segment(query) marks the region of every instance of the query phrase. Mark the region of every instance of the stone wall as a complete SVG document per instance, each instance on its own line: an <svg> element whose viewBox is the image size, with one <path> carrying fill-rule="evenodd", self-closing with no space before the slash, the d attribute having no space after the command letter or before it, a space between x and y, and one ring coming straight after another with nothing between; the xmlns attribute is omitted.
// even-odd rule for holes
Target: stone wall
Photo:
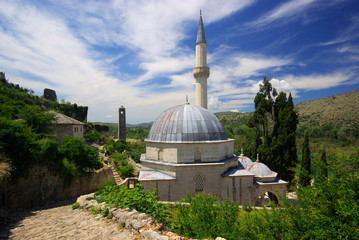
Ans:
<svg viewBox="0 0 359 240"><path fill-rule="evenodd" d="M19 179L15 184L8 187L6 197L7 207L12 208L29 208L43 204L46 201L56 201L75 198L81 195L96 191L96 185L102 185L104 181L113 179L113 174L110 168L103 168L87 175L79 177L75 177L69 186L65 186L62 178L50 172L46 167L37 165L30 169L28 177Z"/></svg>
<svg viewBox="0 0 359 240"><path fill-rule="evenodd" d="M228 139L230 140L196 143L198 142L190 143L170 143L150 142L146 142L146 157L147 159L171 162L176 163L191 163L196 162L195 156L197 151L200 159L198 162L217 162L227 158L233 156L234 152L234 148L233 139Z"/></svg>

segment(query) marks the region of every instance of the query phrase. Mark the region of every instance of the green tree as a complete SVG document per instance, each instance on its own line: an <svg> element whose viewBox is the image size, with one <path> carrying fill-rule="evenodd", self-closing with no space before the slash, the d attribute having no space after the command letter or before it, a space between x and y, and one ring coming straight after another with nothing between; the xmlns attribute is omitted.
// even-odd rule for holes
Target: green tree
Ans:
<svg viewBox="0 0 359 240"><path fill-rule="evenodd" d="M23 109L21 109L19 113L19 117L24 120L25 120L26 124L32 128L35 133L42 133L47 134L52 132L53 130L53 126L55 119L54 114L52 113L43 111L39 106L26 105Z"/></svg>
<svg viewBox="0 0 359 240"><path fill-rule="evenodd" d="M302 152L301 167L299 175L299 182L300 186L305 187L310 185L311 176L311 153L309 147L309 137L307 131L305 134L304 141L302 147Z"/></svg>
<svg viewBox="0 0 359 240"><path fill-rule="evenodd" d="M16 179L17 177L24 176L27 172L29 168L36 160L34 156L34 148L33 150L35 136L31 133L31 129L25 125L23 121L14 121L10 120L0 117L0 151L8 160L12 166L11 177L12 179Z"/></svg>
<svg viewBox="0 0 359 240"><path fill-rule="evenodd" d="M96 169L102 168L102 163L99 161L98 156L97 149L96 149L85 144L83 140L78 138L74 138L67 136L62 139L62 144L59 148L59 152L66 158L67 162L75 166L76 170L79 174Z"/></svg>
<svg viewBox="0 0 359 240"><path fill-rule="evenodd" d="M256 153L260 153L262 161L266 164L274 171L278 172L278 177L290 181L293 179L295 171L294 170L297 163L296 142L296 132L298 121L298 116L294 109L293 99L290 93L288 99L283 91L278 96L276 89L271 86L270 80L268 77L264 77L263 84L260 85L260 90L257 94L254 100L255 106L255 110L247 125L255 131L255 137L247 138L243 145L244 149L251 158L255 158Z"/></svg>
<svg viewBox="0 0 359 240"><path fill-rule="evenodd" d="M325 149L323 149L319 163L318 162L319 167L317 171L317 175L318 179L324 179L328 177L328 165L326 157L326 153Z"/></svg>

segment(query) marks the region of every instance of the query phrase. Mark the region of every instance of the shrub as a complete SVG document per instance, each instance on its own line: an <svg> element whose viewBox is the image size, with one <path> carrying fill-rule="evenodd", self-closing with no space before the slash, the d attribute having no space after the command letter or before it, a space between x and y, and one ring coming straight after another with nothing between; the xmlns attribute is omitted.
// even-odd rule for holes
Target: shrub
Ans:
<svg viewBox="0 0 359 240"><path fill-rule="evenodd" d="M119 171L121 178L134 177L134 169L133 165L129 164L128 165L122 166L119 167Z"/></svg>
<svg viewBox="0 0 359 240"><path fill-rule="evenodd" d="M76 201L73 205L72 203L72 210L78 209L80 206L81 205L77 202Z"/></svg>
<svg viewBox="0 0 359 240"><path fill-rule="evenodd" d="M151 215L161 222L165 222L166 220L167 210L165 205L160 204L157 200L158 198L156 190L150 191L146 191L142 190L142 185L137 184L135 188L130 190L123 186L118 186L112 183L110 183L105 185L100 189L96 192L95 196L97 196L99 202L104 202L110 205L117 206L117 207L135 209L140 212L143 212Z"/></svg>
<svg viewBox="0 0 359 240"><path fill-rule="evenodd" d="M78 138L73 138L68 136L63 138L62 144L59 148L59 152L66 158L68 162L74 164L78 172L83 173L94 169L98 169L102 167L102 163L99 160L98 156L97 149L91 147L85 144L83 140Z"/></svg>
<svg viewBox="0 0 359 240"><path fill-rule="evenodd" d="M170 228L174 231L182 235L192 238L210 238L223 237L227 239L239 239L239 233L238 231L240 226L239 215L239 204L228 200L224 201L217 201L214 195L202 193L197 195L194 197L189 195L178 203L174 212L174 216Z"/></svg>

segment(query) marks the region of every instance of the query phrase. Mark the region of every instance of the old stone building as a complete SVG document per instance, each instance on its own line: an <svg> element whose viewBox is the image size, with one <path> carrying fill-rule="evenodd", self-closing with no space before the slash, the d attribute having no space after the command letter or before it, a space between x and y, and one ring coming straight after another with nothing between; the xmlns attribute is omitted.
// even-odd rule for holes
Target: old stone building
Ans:
<svg viewBox="0 0 359 240"><path fill-rule="evenodd" d="M206 45L202 17L200 16L196 47L196 67L193 71L196 82L196 105L187 103L173 107L163 112L155 121L152 126L147 139L145 139L146 145L146 154L141 155L142 169L139 175L139 182L143 184L145 190L149 190L154 188L158 189L160 200L167 201L176 201L185 197L188 193L194 195L201 192L211 193L220 199L229 199L243 203L254 203L259 200L268 192L271 198L278 200L278 194L285 194L286 182L276 178L276 173L271 171L267 166L260 162L259 158L254 162L242 155L238 157L234 153L234 140L228 138L221 123L216 116L207 110L207 79L209 75L209 69L206 63Z"/></svg>
<svg viewBox="0 0 359 240"><path fill-rule="evenodd" d="M57 137L57 141L60 143L65 136L69 136L74 137L83 138L83 133L85 124L77 120L60 113L54 112L55 116L55 120L56 119L54 132Z"/></svg>

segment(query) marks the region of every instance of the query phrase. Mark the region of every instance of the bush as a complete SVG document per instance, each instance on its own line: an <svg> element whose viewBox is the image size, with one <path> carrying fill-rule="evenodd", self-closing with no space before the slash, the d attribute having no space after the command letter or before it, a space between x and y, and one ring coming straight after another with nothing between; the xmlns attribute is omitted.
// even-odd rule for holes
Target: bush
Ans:
<svg viewBox="0 0 359 240"><path fill-rule="evenodd" d="M240 236L238 231L240 226L239 213L239 204L228 200L224 201L217 201L214 195L202 193L197 195L194 197L189 195L178 203L174 212L174 216L170 228L174 231L189 238L210 238L223 237L227 239L238 239Z"/></svg>
<svg viewBox="0 0 359 240"><path fill-rule="evenodd" d="M122 208L126 208L135 209L140 212L143 212L151 215L161 222L166 222L167 209L165 205L160 204L157 200L158 198L156 189L151 192L142 190L142 186L138 184L135 188L130 190L124 186L120 186L113 184L107 184L97 191L95 195L99 202L104 202L110 205Z"/></svg>
<svg viewBox="0 0 359 240"><path fill-rule="evenodd" d="M53 130L53 126L55 119L54 114L49 112L44 112L39 106L35 106L27 105L22 109L21 109L19 113L19 117L24 120L28 126L30 126L35 133L43 133L47 134L52 132Z"/></svg>
<svg viewBox="0 0 359 240"><path fill-rule="evenodd" d="M76 169L79 173L83 173L94 169L98 169L102 167L102 163L99 160L98 156L97 149L91 147L85 144L83 140L78 138L73 138L68 136L63 138L62 144L59 148L59 152L63 155L66 161L70 164L74 165Z"/></svg>
<svg viewBox="0 0 359 240"><path fill-rule="evenodd" d="M77 202L76 201L73 205L72 203L72 210L78 209L80 206L81 205Z"/></svg>
<svg viewBox="0 0 359 240"><path fill-rule="evenodd" d="M128 165L122 166L119 167L119 171L121 178L125 179L126 178L130 177L134 177L134 169L133 165L129 164Z"/></svg>
<svg viewBox="0 0 359 240"><path fill-rule="evenodd" d="M28 172L29 168L39 159L36 159L36 151L32 146L36 146L35 141L35 135L31 133L31 129L22 121L14 121L10 120L0 117L0 151L8 160L12 166L11 177L13 180L21 176L25 176Z"/></svg>

